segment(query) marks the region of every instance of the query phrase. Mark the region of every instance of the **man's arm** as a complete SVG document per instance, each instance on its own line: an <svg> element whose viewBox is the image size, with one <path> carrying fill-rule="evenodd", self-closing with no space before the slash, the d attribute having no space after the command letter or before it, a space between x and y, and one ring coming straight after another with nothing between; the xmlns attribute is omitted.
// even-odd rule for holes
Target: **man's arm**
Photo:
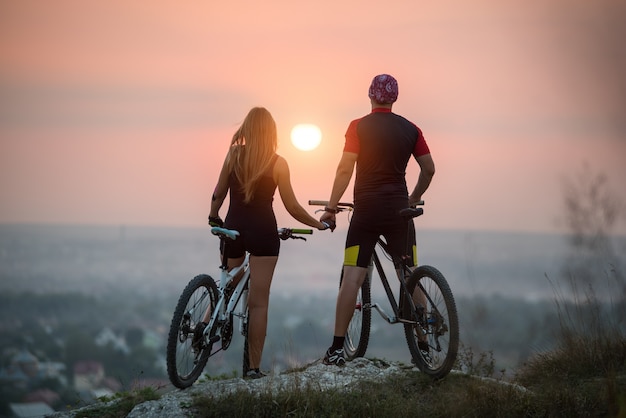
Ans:
<svg viewBox="0 0 626 418"><path fill-rule="evenodd" d="M338 165L329 202L328 207L335 209L341 198L345 192L351 180L358 154L349 152L343 152L341 159Z"/></svg>
<svg viewBox="0 0 626 418"><path fill-rule="evenodd" d="M426 154L415 158L420 167L420 174L416 185L409 197L409 206L415 206L421 201L423 193L427 190L435 173L435 166L431 154Z"/></svg>
<svg viewBox="0 0 626 418"><path fill-rule="evenodd" d="M329 208L336 209L340 199L341 199L349 184L352 177L358 154L349 152L343 152L342 156L338 165L335 178L328 205ZM335 221L335 214L328 212L324 212L321 216L320 221L330 220Z"/></svg>

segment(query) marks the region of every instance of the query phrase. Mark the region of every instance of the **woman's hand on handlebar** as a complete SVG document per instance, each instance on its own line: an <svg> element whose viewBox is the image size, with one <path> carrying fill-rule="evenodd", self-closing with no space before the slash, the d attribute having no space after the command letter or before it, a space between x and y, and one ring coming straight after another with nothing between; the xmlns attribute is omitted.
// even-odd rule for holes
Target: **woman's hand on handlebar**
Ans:
<svg viewBox="0 0 626 418"><path fill-rule="evenodd" d="M324 227L322 228L318 228L321 230L330 229L332 233L336 227L336 224L334 220L330 219L326 219L328 220L320 221Z"/></svg>
<svg viewBox="0 0 626 418"><path fill-rule="evenodd" d="M208 224L212 227L222 227L223 225L223 221L219 216L213 217L209 215L208 220Z"/></svg>
<svg viewBox="0 0 626 418"><path fill-rule="evenodd" d="M331 213L326 211L321 215L320 220L320 222L328 224L328 228L330 228L332 232L334 230L336 226L336 217L334 213Z"/></svg>

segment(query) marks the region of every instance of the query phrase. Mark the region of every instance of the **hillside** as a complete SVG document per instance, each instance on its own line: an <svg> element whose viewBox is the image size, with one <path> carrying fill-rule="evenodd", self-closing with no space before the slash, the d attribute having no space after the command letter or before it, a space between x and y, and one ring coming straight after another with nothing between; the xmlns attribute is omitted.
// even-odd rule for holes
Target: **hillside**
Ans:
<svg viewBox="0 0 626 418"><path fill-rule="evenodd" d="M122 405L124 398L98 404L72 412L53 414L54 418L105 417L126 417L130 418L254 416L262 417L273 416L321 417L340 416L418 416L515 417L538 416L626 416L626 380L624 376L624 359L626 344L623 340L619 344L622 367L616 374L597 369L599 377L580 378L575 370L565 372L555 367L545 374L545 381L535 380L543 368L556 358L550 356L542 357L520 374L520 380L533 382L526 387L502 380L466 374L454 371L443 380L435 382L414 368L401 363L361 358L348 363L344 368L326 366L317 362L303 369L266 377L258 380L231 379L200 381L187 390L174 390L152 400L136 400L134 405Z"/></svg>
<svg viewBox="0 0 626 418"><path fill-rule="evenodd" d="M215 398L222 398L234 395L239 396L243 393L254 395L276 395L287 392L302 392L315 391L321 393L331 391L349 391L365 383L384 382L388 379L397 379L419 372L414 367L396 362L359 358L347 363L343 368L327 366L318 361L301 370L272 375L256 380L245 380L241 378L201 381L186 390L174 390L165 394L159 399L143 402L135 406L127 416L129 418L150 418L173 417L207 416L195 411L190 407L198 397L209 395ZM53 414L55 418L64 418L99 415L96 411L102 413L105 403L70 412ZM107 405L114 405L117 401L110 401ZM521 386L518 390L524 390Z"/></svg>

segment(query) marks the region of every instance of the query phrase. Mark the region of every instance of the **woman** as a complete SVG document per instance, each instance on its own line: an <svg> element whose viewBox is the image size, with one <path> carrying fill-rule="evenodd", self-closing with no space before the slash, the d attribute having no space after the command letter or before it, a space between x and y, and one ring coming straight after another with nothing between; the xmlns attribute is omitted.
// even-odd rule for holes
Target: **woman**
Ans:
<svg viewBox="0 0 626 418"><path fill-rule="evenodd" d="M271 115L264 107L254 107L248 114L240 127L233 136L230 148L225 159L212 199L209 220L210 224L222 224L218 212L230 190L230 203L223 227L239 231L240 235L236 240L228 243L228 267L232 269L242 263L245 251L251 252L250 261L251 277L248 299L249 315L248 338L250 370L244 370L244 378L258 378L266 376L259 370L266 333L270 286L278 258L280 242L277 231L277 225L272 205L274 192L278 188L282 201L290 215L304 224L320 229L326 229L326 225L310 216L297 200L290 182L290 174L288 164L284 158L276 154L277 142L276 124Z"/></svg>

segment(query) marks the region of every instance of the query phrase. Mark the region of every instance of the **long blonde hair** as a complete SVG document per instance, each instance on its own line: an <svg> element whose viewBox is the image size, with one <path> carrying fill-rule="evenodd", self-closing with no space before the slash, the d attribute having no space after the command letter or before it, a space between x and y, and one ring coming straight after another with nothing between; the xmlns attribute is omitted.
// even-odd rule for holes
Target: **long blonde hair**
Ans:
<svg viewBox="0 0 626 418"><path fill-rule="evenodd" d="M229 171L234 173L242 186L242 191L245 203L249 203L254 196L255 184L270 165L277 148L277 131L275 122L269 111L262 107L254 107L248 113L242 124L233 136L228 155L228 163Z"/></svg>

